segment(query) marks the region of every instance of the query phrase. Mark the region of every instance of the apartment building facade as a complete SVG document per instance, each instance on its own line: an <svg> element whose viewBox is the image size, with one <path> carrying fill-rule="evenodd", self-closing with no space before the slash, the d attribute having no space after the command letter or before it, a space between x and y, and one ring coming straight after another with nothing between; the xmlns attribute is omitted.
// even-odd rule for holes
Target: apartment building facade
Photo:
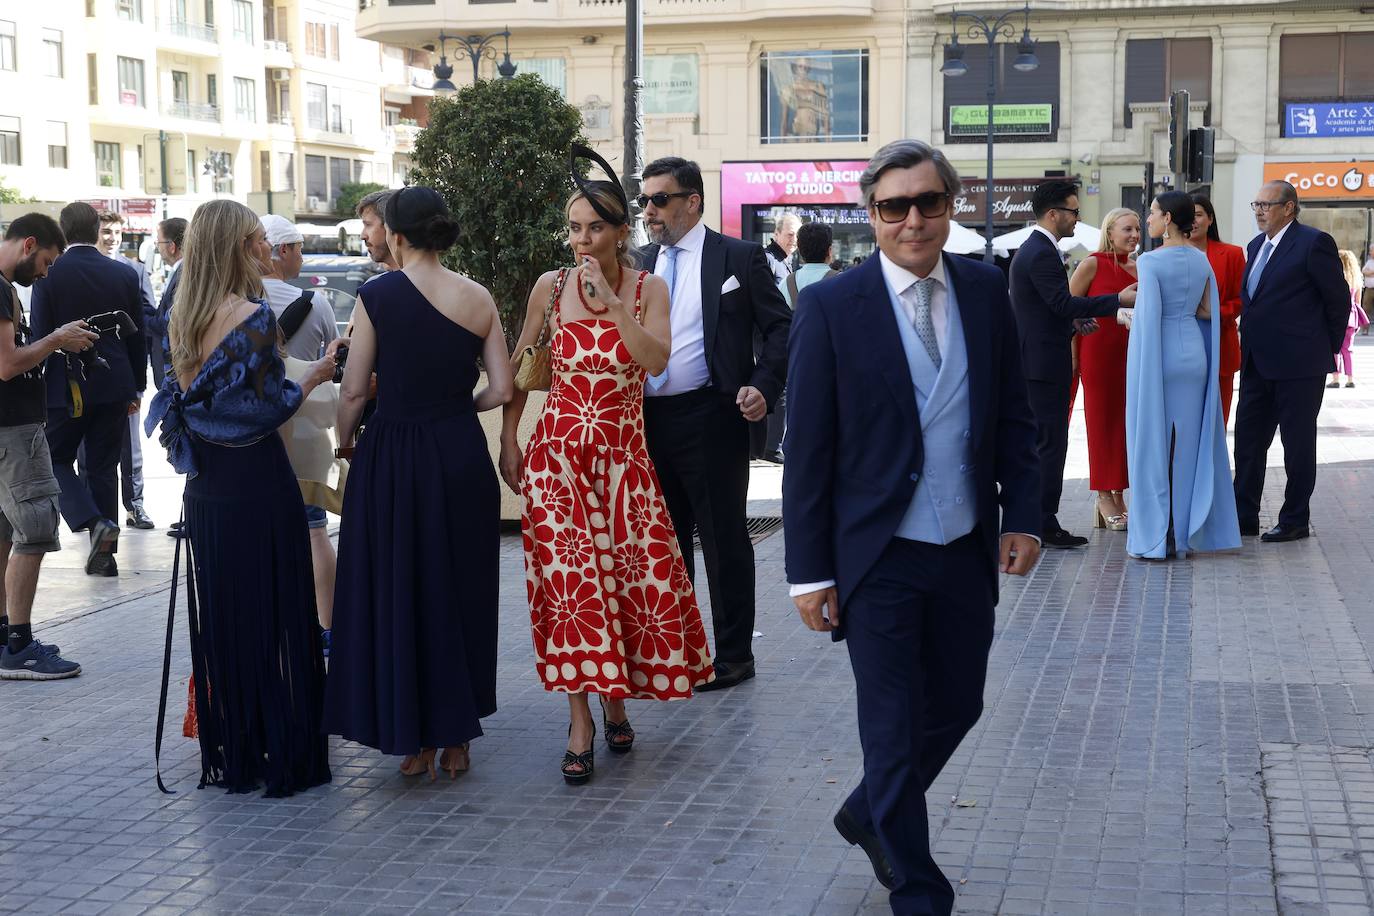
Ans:
<svg viewBox="0 0 1374 916"><path fill-rule="evenodd" d="M47 4L6 4L0 11L0 180L26 196L44 201L95 200L123 213L133 234L147 234L165 210L161 192L166 162L166 213L188 217L199 202L223 195L246 201L261 210L330 220L342 184L367 180L389 185L400 181L414 129L404 122L423 117L430 90L413 85L413 77L427 75L428 55L359 38L354 30L355 0L57 0Z"/></svg>
<svg viewBox="0 0 1374 916"><path fill-rule="evenodd" d="M992 56L998 100L992 210L996 230L1018 229L1028 219L1030 188L1047 175L1070 175L1083 181L1083 219L1096 223L1109 208L1140 203L1146 162L1164 178L1168 154L1166 97L1175 88L1191 91L1191 125L1216 128L1216 169L1210 188L1228 238L1244 239L1254 231L1247 204L1264 177L1294 174L1309 202L1308 217L1339 233L1344 245L1363 244L1374 205L1374 121L1353 127L1341 114L1351 104L1374 103L1374 15L1352 0L1038 0L1026 22L1018 14ZM944 147L969 185L957 205L959 220L981 230L986 215L987 45L959 29L966 74L948 78L941 73L956 11L994 17L1015 5L1000 0L643 0L645 37L645 135L649 158L670 153L697 159L706 174L708 221L726 232L762 240L784 209L833 223L842 256L872 248L865 215L856 207L857 178L868 155L885 141L908 135ZM624 0L360 0L358 35L410 47L439 44L440 30L482 34L509 27L516 66L541 73L583 111L587 133L615 163L623 146ZM1014 70L1017 40L1026 25L1036 44L1037 69ZM448 45L457 83L471 81L470 65ZM1298 118L1322 121L1310 134L1297 131ZM482 60L484 75L494 75L495 60Z"/></svg>

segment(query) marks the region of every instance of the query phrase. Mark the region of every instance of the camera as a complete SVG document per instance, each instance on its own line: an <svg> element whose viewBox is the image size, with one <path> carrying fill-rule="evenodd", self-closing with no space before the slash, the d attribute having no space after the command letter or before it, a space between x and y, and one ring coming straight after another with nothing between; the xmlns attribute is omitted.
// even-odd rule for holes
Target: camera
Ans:
<svg viewBox="0 0 1374 916"><path fill-rule="evenodd" d="M345 345L340 345L336 351L335 357L336 363L333 377L333 381L336 385L342 381L348 355L348 347Z"/></svg>
<svg viewBox="0 0 1374 916"><path fill-rule="evenodd" d="M87 381L91 372L97 369L110 369L109 363L97 351L96 346L76 353L63 352L68 377L67 396L68 414L74 418L83 415L84 407L79 385ZM137 327L130 316L121 310L94 315L84 320L90 329L100 335L113 334L116 339L122 339L127 335L137 333Z"/></svg>

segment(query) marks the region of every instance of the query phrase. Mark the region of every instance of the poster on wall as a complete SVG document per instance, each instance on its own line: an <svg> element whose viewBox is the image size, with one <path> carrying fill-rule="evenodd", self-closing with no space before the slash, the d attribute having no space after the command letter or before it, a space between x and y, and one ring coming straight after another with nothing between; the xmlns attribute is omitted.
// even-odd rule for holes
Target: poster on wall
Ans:
<svg viewBox="0 0 1374 916"><path fill-rule="evenodd" d="M1361 137L1374 136L1374 103L1354 102L1335 103L1323 102L1286 103L1284 120L1285 136L1294 138L1307 137Z"/></svg>
<svg viewBox="0 0 1374 916"><path fill-rule="evenodd" d="M766 52L759 58L764 80L762 143L832 141L865 141L867 137L868 52L864 49L786 52Z"/></svg>
<svg viewBox="0 0 1374 916"><path fill-rule="evenodd" d="M671 54L667 55L649 55L645 57L643 67L644 73L643 110L650 115L698 114L698 60L696 54Z"/></svg>
<svg viewBox="0 0 1374 916"><path fill-rule="evenodd" d="M746 206L768 206L792 204L857 203L859 199L859 179L867 165L867 160L838 161L726 162L721 165L722 234L739 238L742 233L742 208Z"/></svg>

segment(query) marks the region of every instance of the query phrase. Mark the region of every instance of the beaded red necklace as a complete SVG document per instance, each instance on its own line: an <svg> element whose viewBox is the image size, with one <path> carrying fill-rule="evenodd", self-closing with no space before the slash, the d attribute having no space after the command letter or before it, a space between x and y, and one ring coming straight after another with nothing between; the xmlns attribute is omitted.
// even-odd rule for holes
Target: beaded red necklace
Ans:
<svg viewBox="0 0 1374 916"><path fill-rule="evenodd" d="M597 315L603 315L608 312L609 307L594 308L588 301L585 295L584 288L585 285L580 278L576 285L578 298L580 303L590 314ZM623 280L623 268L621 268L617 277L617 281L612 288L617 292Z"/></svg>

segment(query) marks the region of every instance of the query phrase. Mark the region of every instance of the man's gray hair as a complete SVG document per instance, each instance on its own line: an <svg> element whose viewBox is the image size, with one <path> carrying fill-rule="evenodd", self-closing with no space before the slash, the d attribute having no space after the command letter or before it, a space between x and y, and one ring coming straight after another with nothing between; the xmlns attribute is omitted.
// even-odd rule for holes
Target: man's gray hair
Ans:
<svg viewBox="0 0 1374 916"><path fill-rule="evenodd" d="M379 217L383 217L387 201L394 192L391 188L372 192L363 197L357 204L355 208L355 215L360 218L367 209L374 209Z"/></svg>
<svg viewBox="0 0 1374 916"><path fill-rule="evenodd" d="M933 162L947 192L951 194L958 194L962 188L962 183L956 170L940 150L922 141L911 139L904 139L888 143L878 150L870 160L859 180L863 206L868 207L873 203L873 190L883 173L892 168L911 168L927 161Z"/></svg>
<svg viewBox="0 0 1374 916"><path fill-rule="evenodd" d="M1277 179L1268 183L1278 191L1279 195L1278 203L1283 204L1291 202L1295 205L1295 215L1301 208L1299 198L1296 188L1289 182L1285 180Z"/></svg>

